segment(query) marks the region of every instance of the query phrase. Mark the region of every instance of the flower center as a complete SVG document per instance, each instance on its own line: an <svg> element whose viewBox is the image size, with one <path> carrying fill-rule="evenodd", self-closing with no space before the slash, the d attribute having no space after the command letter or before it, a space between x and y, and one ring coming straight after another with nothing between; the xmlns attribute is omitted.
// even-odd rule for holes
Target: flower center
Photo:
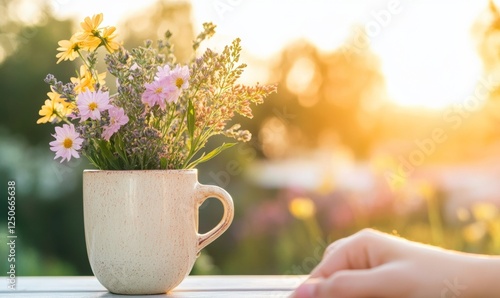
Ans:
<svg viewBox="0 0 500 298"><path fill-rule="evenodd" d="M181 78L177 78L175 82L175 85L178 86L176 87L180 89L184 82L185 81Z"/></svg>
<svg viewBox="0 0 500 298"><path fill-rule="evenodd" d="M88 105L90 106L88 106L91 111L93 111L98 107L97 103L93 102Z"/></svg>
<svg viewBox="0 0 500 298"><path fill-rule="evenodd" d="M161 87L159 87L155 89L155 94L161 94L163 92L163 88Z"/></svg>
<svg viewBox="0 0 500 298"><path fill-rule="evenodd" d="M70 138L66 138L63 142L64 149L65 148L67 149L72 148L73 141Z"/></svg>

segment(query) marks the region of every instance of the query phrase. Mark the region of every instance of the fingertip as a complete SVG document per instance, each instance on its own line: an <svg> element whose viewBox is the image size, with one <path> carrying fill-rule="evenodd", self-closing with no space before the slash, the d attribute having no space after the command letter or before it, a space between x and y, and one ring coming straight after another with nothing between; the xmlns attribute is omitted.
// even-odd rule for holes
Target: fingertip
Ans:
<svg viewBox="0 0 500 298"><path fill-rule="evenodd" d="M311 298L315 297L316 287L319 281L318 279L308 279L295 290L290 297L291 298Z"/></svg>

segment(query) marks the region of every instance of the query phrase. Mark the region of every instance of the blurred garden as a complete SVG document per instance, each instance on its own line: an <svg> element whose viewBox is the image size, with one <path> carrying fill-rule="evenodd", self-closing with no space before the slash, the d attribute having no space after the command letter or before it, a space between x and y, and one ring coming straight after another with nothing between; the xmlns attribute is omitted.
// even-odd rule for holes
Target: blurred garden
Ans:
<svg viewBox="0 0 500 298"><path fill-rule="evenodd" d="M192 274L307 274L319 261L328 243L364 228L370 227L410 239L451 249L477 253L500 254L500 5L484 0L467 28L439 28L461 16L453 9L435 9L435 30L440 37L419 45L421 56L408 56L403 45L421 33L418 24L405 29L408 40L392 40L391 54L402 56L403 77L412 82L403 86L410 97L418 95L415 106L397 100L402 93L394 93L384 60L374 48L377 39L387 38L409 11L415 9L409 1L375 1L377 6L350 5L343 14L355 9L368 18L367 23L337 28L316 28L323 39L328 39L336 29L346 33L337 46L326 50L309 38L292 39L265 59L246 50L247 41L242 37L243 59L249 66L242 82L278 83L278 91L254 110L254 119L237 119L253 136L250 142L236 146L198 167L200 183L220 185L231 194L235 203L235 219L228 231L203 251ZM37 125L38 113L50 89L43 79L50 73L61 78L70 78L78 64L67 61L56 65L57 42L71 36L81 18L63 17L59 11L69 1L50 1L0 0L0 88L1 92L0 143L0 183L5 190L9 181L16 181L17 275L92 275L85 249L82 203L82 170L93 167L84 159L74 159L67 163L56 162L48 146L54 132L51 125ZM212 10L216 20L228 27L239 22L231 13L250 9L245 1L177 1L159 0L145 5L116 24L119 37L128 46L139 46L143 40L159 38L168 28L172 33L179 60L189 60L192 40L200 28L195 20L196 4ZM469 36L471 49L477 57L479 73L474 79L446 84L445 79L456 71L473 72L462 65L430 65L441 71L437 76L432 69L424 77L437 78L429 88L406 61L427 64L439 47L454 52L461 44L450 44L458 34ZM219 220L223 209L216 200L209 200L200 207L200 230L207 231ZM313 12L329 10L326 1L292 2L296 9L305 5ZM7 203L4 199L0 205L0 240L7 237ZM441 99L436 86L451 90L452 101L440 106L434 104ZM0 245L1 269L7 271L7 245ZM263 17L261 22L274 27L273 20ZM105 23L107 11L96 6L95 13L103 12ZM471 1L464 1L460 11L466 10ZM220 49L217 38L210 45ZM370 23L378 25L376 33Z"/></svg>

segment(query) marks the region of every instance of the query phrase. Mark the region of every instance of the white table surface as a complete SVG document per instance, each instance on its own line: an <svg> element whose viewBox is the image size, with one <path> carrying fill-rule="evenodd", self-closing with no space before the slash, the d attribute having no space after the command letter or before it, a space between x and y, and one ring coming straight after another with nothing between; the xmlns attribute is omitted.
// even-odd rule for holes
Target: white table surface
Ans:
<svg viewBox="0 0 500 298"><path fill-rule="evenodd" d="M94 276L54 277L17 277L17 285L16 290L9 290L7 287L7 280L4 276L4 282L0 284L0 297L86 297L187 297L226 297L231 298L236 297L288 297L292 292L301 282L305 280L306 276L278 276L280 275L269 276L253 275L255 276L217 275L219 276L189 276L172 292L168 295L148 295L144 296L120 295L115 295L108 292L97 280Z"/></svg>

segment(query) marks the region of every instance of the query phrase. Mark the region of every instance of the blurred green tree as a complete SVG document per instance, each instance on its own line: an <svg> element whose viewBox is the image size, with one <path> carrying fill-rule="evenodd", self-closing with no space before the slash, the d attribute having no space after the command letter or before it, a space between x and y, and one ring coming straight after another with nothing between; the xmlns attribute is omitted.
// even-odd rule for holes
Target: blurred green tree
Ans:
<svg viewBox="0 0 500 298"><path fill-rule="evenodd" d="M57 41L71 37L73 24L70 20L60 21L53 16L46 2L37 2L40 6L36 17L28 22L19 10L26 1L8 0L0 0L0 81L2 117L0 119L0 182L16 180L17 190L17 232L20 242L19 275L82 274L90 274L90 269L86 257L82 223L81 189L80 185L82 163L64 167L54 162L48 147L54 128L49 125L37 125L38 112L46 97L49 87L44 82L45 77L49 72L62 79L73 75L75 66L72 62L56 65ZM6 226L6 204L2 204L1 226Z"/></svg>

